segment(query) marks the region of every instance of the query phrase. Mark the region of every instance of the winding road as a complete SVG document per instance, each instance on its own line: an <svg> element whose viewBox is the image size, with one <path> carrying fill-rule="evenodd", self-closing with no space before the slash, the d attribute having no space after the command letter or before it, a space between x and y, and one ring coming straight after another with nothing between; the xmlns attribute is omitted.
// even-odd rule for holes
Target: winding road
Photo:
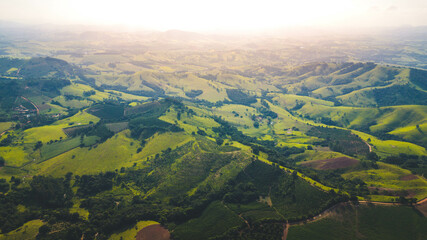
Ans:
<svg viewBox="0 0 427 240"><path fill-rule="evenodd" d="M37 115L39 115L40 111L37 105L35 104L30 100L22 96L21 97L22 99L27 101L32 104L35 108L37 112Z"/></svg>
<svg viewBox="0 0 427 240"><path fill-rule="evenodd" d="M363 140L363 141L369 148L369 152L372 152L372 147L367 141Z"/></svg>

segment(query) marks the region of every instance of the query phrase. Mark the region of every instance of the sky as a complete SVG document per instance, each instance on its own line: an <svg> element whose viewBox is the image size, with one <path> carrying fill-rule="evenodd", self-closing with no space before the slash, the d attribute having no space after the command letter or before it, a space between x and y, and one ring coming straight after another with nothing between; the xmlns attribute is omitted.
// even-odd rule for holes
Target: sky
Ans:
<svg viewBox="0 0 427 240"><path fill-rule="evenodd" d="M0 0L0 20L37 24L64 24L71 25L75 24L96 25L124 25L131 27L158 30L178 29L182 30L203 32L216 31L252 31L296 27L353 28L416 26L427 25L427 0L282 0L161 0L146 1L142 0Z"/></svg>

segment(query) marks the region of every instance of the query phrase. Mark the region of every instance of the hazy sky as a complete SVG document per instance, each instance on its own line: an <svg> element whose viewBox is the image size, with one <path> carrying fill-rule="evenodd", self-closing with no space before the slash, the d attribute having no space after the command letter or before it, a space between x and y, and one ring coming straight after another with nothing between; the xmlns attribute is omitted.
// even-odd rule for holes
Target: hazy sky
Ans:
<svg viewBox="0 0 427 240"><path fill-rule="evenodd" d="M199 31L226 30L254 30L301 26L326 27L374 27L412 25L414 26L427 25L427 0L287 0L164 0L156 0L150 1L138 0L0 0L0 19L4 20L35 23L72 24L96 24L108 25L122 24L161 30L176 29Z"/></svg>

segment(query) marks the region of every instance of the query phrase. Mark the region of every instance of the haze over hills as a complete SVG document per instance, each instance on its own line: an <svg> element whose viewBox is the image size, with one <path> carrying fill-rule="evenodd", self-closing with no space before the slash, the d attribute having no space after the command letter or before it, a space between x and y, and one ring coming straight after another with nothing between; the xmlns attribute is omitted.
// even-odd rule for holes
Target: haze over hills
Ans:
<svg viewBox="0 0 427 240"><path fill-rule="evenodd" d="M135 31L88 28L84 29L18 26L5 22L0 25L0 239L143 239L161 235L165 239L423 239L427 234L427 181L424 177L427 169L427 78L426 27L408 27L373 33L351 34L316 32L300 34L278 32L262 35L232 35L199 33L175 30L165 31Z"/></svg>
<svg viewBox="0 0 427 240"><path fill-rule="evenodd" d="M176 30L162 31L145 30L139 31L126 30L126 27L99 27L79 25L74 26L16 25L5 21L0 27L3 37L1 48L3 54L20 57L31 56L41 56L60 57L62 50L72 50L65 46L69 41L80 42L84 41L85 52L79 52L82 46L74 45L72 49L73 53L90 55L95 53L110 52L125 54L130 51L133 55L136 49L141 52L148 51L169 51L174 50L197 51L204 53L210 49L229 51L235 50L272 52L271 54L280 56L280 62L286 62L286 64L331 61L335 62L358 61L401 65L421 68L425 68L425 56L427 28L422 26L418 27L380 28L376 29L354 30L349 33L341 30L330 30L319 28L307 28L303 30L299 28L288 28L268 33L238 34L199 33ZM79 60L68 59L73 63Z"/></svg>

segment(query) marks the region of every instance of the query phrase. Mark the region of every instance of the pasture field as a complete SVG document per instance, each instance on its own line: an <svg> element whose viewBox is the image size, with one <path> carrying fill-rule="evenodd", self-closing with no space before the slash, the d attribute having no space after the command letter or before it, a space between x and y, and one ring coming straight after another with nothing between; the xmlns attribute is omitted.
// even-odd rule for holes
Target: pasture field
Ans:
<svg viewBox="0 0 427 240"><path fill-rule="evenodd" d="M17 177L17 176L20 177L28 174L28 171L21 170L20 168L6 166L1 168L0 169L0 178L4 178L5 179L10 180L12 176Z"/></svg>
<svg viewBox="0 0 427 240"><path fill-rule="evenodd" d="M404 138L403 139L410 141L423 143L427 143L427 123L423 123L425 124L418 124L414 126L409 126L398 128L388 133Z"/></svg>
<svg viewBox="0 0 427 240"><path fill-rule="evenodd" d="M330 216L315 222L299 225L291 226L288 235L288 239L297 240L313 239L326 240L339 240L343 239L356 240L362 239L377 240L392 240L409 239L420 240L427 236L427 219L417 213L409 207L402 207L366 206L362 205L358 207L344 207L340 208Z"/></svg>
<svg viewBox="0 0 427 240"><path fill-rule="evenodd" d="M371 135L358 131L352 130L353 133L357 135L365 141L372 145L372 150L380 156L384 157L392 155L399 155L400 153L420 155L427 155L427 150L424 148L415 144L411 143L393 140L381 140Z"/></svg>
<svg viewBox="0 0 427 240"><path fill-rule="evenodd" d="M424 133L423 128L427 129L426 125L427 113L427 107L418 105L408 105L374 108L350 107L341 106L337 107L316 104L312 105L306 103L302 108L297 110L297 113L310 118L310 119L329 118L337 125L343 127L355 129L369 129L373 134L378 133L387 133L398 136L410 141L418 143L425 144L427 140ZM416 128L417 124L420 128Z"/></svg>
<svg viewBox="0 0 427 240"><path fill-rule="evenodd" d="M66 124L70 126L73 125L83 125L90 124L90 122L93 122L95 124L100 120L99 118L91 114L90 114L85 110L86 111L81 111L74 115L68 118L63 119L55 122L53 125L61 125ZM74 123L72 124L70 125L70 123Z"/></svg>
<svg viewBox="0 0 427 240"><path fill-rule="evenodd" d="M112 95L106 92L101 92L87 85L80 84L76 83L71 84L73 85L69 85L61 89L61 94L64 95L71 95L75 96L84 97L83 93L89 91L93 91L96 93L86 98L95 101L102 101L109 98Z"/></svg>
<svg viewBox="0 0 427 240"><path fill-rule="evenodd" d="M310 129L310 126L307 124L308 122L302 119L293 116L286 110L282 108L269 103L270 109L272 111L277 113L278 115L278 119L273 119L273 126L275 131L279 131L291 128L296 127L301 131L305 132Z"/></svg>
<svg viewBox="0 0 427 240"><path fill-rule="evenodd" d="M144 228L148 226L159 224L158 222L152 221L140 221L135 224L135 225L124 231L120 233L116 233L112 234L109 238L109 240L136 239L136 236L139 231Z"/></svg>
<svg viewBox="0 0 427 240"><path fill-rule="evenodd" d="M40 141L44 143L48 142L51 140L59 140L67 137L65 133L63 132L62 128L68 126L64 124L65 125L49 125L38 127L28 129L23 132L24 140L25 143L35 143L38 141Z"/></svg>
<svg viewBox="0 0 427 240"><path fill-rule="evenodd" d="M89 211L83 208L80 208L81 201L78 199L73 199L73 205L70 209L69 212L72 213L78 213L81 218L87 220L88 220L89 216Z"/></svg>
<svg viewBox="0 0 427 240"><path fill-rule="evenodd" d="M11 128L14 124L13 122L0 122L0 134L7 130Z"/></svg>
<svg viewBox="0 0 427 240"><path fill-rule="evenodd" d="M290 147L307 148L308 146L312 146L313 143L318 142L318 138L310 136L306 136L304 133L295 131L291 131L293 132L291 134L275 135L274 135L278 143L277 144L278 147L285 147L283 146Z"/></svg>
<svg viewBox="0 0 427 240"><path fill-rule="evenodd" d="M211 130L212 127L217 127L220 125L211 118L207 117L203 114L201 112L199 108L191 108L199 115L190 115L186 113L180 114L180 120L177 119L178 113L174 108L170 108L163 115L159 117L159 119L169 123L173 124L177 123L179 127L183 128L187 134L192 134L193 132L197 132L199 128L203 128L208 134L214 134Z"/></svg>
<svg viewBox="0 0 427 240"><path fill-rule="evenodd" d="M63 153L79 146L80 144L80 139L79 137L75 137L75 138L64 140L61 141L43 145L41 149L41 161L46 160L59 155Z"/></svg>
<svg viewBox="0 0 427 240"><path fill-rule="evenodd" d="M100 138L96 136L84 136L83 141L84 142L82 142L80 137L70 138L72 139L61 140L61 141L43 145L41 149L41 161L44 161L59 155L70 150L80 146L83 143L84 146L89 146L95 144L95 142Z"/></svg>
<svg viewBox="0 0 427 240"><path fill-rule="evenodd" d="M244 128L244 127L253 128L253 122L251 118L252 115L256 115L259 114L255 108L247 106L235 104L228 104L220 107L214 108L212 110L214 114L220 116L225 120L238 126Z"/></svg>
<svg viewBox="0 0 427 240"><path fill-rule="evenodd" d="M240 226L244 223L234 212L227 208L219 201L213 202L205 209L200 217L193 219L187 222L177 226L173 233L177 238L182 239L208 239L212 237L220 235L232 228L236 228Z"/></svg>
<svg viewBox="0 0 427 240"><path fill-rule="evenodd" d="M380 193L383 189L384 190L392 192L405 191L408 193L408 197L414 197L420 200L427 197L427 180L421 177L414 175L415 177L411 179L406 180L405 177L406 176L412 175L409 170L403 169L394 165L378 162L379 169L373 169L358 171L354 171L346 173L342 175L345 179L354 179L358 178L362 180L367 184L369 188L374 189L379 189ZM380 197L383 199L391 200L390 198ZM377 197L376 200L380 200Z"/></svg>
<svg viewBox="0 0 427 240"><path fill-rule="evenodd" d="M20 69L13 67L14 68L10 68L9 71L8 69L6 73L10 74L19 70Z"/></svg>
<svg viewBox="0 0 427 240"><path fill-rule="evenodd" d="M156 154L168 148L174 149L187 143L194 140L194 138L184 133L180 132L176 133L168 132L169 133L157 134L156 134L148 139L148 140L141 152L138 156L140 158L144 158L155 155Z"/></svg>
<svg viewBox="0 0 427 240"><path fill-rule="evenodd" d="M50 175L59 177L64 175L68 172L72 172L77 175L98 173L104 171L113 171L123 166L127 167L132 166L133 162L140 159L135 159L136 155L136 149L140 146L138 142L128 137L129 132L125 131L117 134L103 143L89 148L75 148L32 167L39 175Z"/></svg>
<svg viewBox="0 0 427 240"><path fill-rule="evenodd" d="M298 102L304 102L305 104L314 105L319 105L330 106L330 107L334 106L334 103L332 102L306 96L302 96L290 94L272 93L270 93L269 96L272 96L274 101L276 101L280 106L290 108L290 109L295 107L296 106Z"/></svg>
<svg viewBox="0 0 427 240"><path fill-rule="evenodd" d="M5 160L5 165L8 166L19 167L30 160L29 153L28 149L24 146L16 145L18 146L10 146L0 147L0 156L2 156Z"/></svg>
<svg viewBox="0 0 427 240"><path fill-rule="evenodd" d="M125 130L118 133L103 143L89 147L80 148L78 147L59 155L32 167L37 172L42 175L64 176L67 172L72 172L78 175L87 174L94 174L103 171L113 171L122 167L131 167L133 164L145 161L147 157L152 156L168 148L173 149L186 143L192 140L192 137L181 133L166 133L152 136L147 142L143 148L138 141L129 137L131 131ZM85 142L88 146L94 143L88 141L96 141L89 136ZM137 153L137 149L141 147L143 150Z"/></svg>
<svg viewBox="0 0 427 240"><path fill-rule="evenodd" d="M80 109L81 108L90 106L93 102L86 99L72 99L68 100L63 96L62 95L54 98L52 100L59 102L63 107L68 107Z"/></svg>
<svg viewBox="0 0 427 240"><path fill-rule="evenodd" d="M8 233L2 234L0 234L0 240L29 240L36 239L36 237L39 231L39 229L44 223L40 220L33 220L26 223L22 226Z"/></svg>
<svg viewBox="0 0 427 240"><path fill-rule="evenodd" d="M45 103L46 107L41 106L40 109L40 113L43 114L53 115L58 114L64 115L67 114L67 109L63 107L53 104L49 103Z"/></svg>
<svg viewBox="0 0 427 240"><path fill-rule="evenodd" d="M63 119L55 122L50 125L32 128L28 129L23 132L24 140L25 143L34 143L38 141L42 141L44 143L48 142L51 140L57 140L64 139L68 136L64 133L63 128L67 128L73 126L86 125L90 123L97 123L99 120L99 118L90 114L85 111L82 111L68 118Z"/></svg>
<svg viewBox="0 0 427 240"><path fill-rule="evenodd" d="M117 133L128 128L128 122L121 122L117 123L110 123L106 124L107 129L115 133Z"/></svg>
<svg viewBox="0 0 427 240"><path fill-rule="evenodd" d="M40 108L43 104L45 104L51 100L51 97L47 96L42 93L40 94L29 94L27 98L34 103Z"/></svg>
<svg viewBox="0 0 427 240"><path fill-rule="evenodd" d="M341 153L330 151L328 147L324 149L319 147L316 147L312 150L307 150L303 153L291 155L290 158L292 159L299 164L301 164L306 161L314 161L319 160L336 158L341 157L345 157L347 156Z"/></svg>
<svg viewBox="0 0 427 240"><path fill-rule="evenodd" d="M111 90L105 91L111 94L109 95L115 96L122 99L126 101L145 101L149 99L148 97L140 96L127 93Z"/></svg>
<svg viewBox="0 0 427 240"><path fill-rule="evenodd" d="M416 126L417 124L421 124L426 123L427 119L427 106L413 105L401 105L403 106L386 107L380 108L381 114L377 120L377 124L370 127L370 130L374 132L388 130L394 130L402 127L411 126Z"/></svg>

